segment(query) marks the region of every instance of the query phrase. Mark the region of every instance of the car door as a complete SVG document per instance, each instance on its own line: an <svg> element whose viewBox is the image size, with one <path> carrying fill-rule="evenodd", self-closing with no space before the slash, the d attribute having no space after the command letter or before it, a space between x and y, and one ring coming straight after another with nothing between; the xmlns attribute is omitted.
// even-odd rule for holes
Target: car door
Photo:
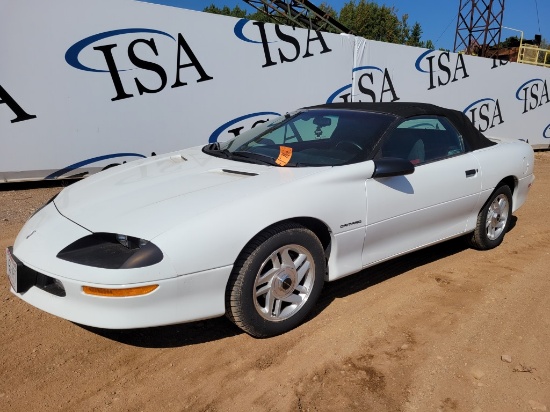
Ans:
<svg viewBox="0 0 550 412"><path fill-rule="evenodd" d="M467 220L472 217L481 190L480 167L475 157L467 152L462 138L449 120L443 117L427 116L421 116L402 121L386 138L382 144L377 157L395 157L407 159L416 166L414 173L409 175L368 179L366 183L367 209L367 218L366 237L363 248L363 265L367 266L386 259L460 234L465 231Z"/></svg>

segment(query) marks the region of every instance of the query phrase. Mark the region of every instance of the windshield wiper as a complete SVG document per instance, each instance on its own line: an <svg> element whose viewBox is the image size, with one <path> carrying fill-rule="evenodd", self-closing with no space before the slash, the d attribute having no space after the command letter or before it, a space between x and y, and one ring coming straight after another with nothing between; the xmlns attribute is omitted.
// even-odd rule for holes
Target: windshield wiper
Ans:
<svg viewBox="0 0 550 412"><path fill-rule="evenodd" d="M246 151L238 151L232 152L227 149L221 149L219 142L215 142L208 145L204 146L202 150L206 153L215 156L237 161L241 161L249 163L270 165L271 166L276 165L274 159L269 156L257 153L250 152Z"/></svg>
<svg viewBox="0 0 550 412"><path fill-rule="evenodd" d="M276 164L273 158L269 156L257 153L250 152L246 151L236 151L231 153L233 158L237 157L244 160L245 159L252 163L257 163L264 164L272 166Z"/></svg>

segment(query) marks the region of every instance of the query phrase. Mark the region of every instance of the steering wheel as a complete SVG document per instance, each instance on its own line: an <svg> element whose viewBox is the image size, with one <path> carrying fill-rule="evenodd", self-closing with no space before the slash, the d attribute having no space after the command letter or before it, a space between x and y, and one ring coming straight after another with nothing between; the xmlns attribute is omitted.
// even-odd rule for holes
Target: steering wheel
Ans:
<svg viewBox="0 0 550 412"><path fill-rule="evenodd" d="M436 130L437 128L434 124L426 122L422 123L419 123L414 125L409 128L413 129L432 129Z"/></svg>
<svg viewBox="0 0 550 412"><path fill-rule="evenodd" d="M341 150L350 151L345 148L350 148L354 151L363 151L364 149L356 142L348 140L342 140L335 145L335 148L340 148Z"/></svg>

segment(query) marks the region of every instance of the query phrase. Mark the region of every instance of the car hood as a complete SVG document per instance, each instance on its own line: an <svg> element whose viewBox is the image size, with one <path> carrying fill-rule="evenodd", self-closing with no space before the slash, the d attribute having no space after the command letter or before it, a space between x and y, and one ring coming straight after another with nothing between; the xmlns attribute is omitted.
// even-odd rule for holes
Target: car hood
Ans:
<svg viewBox="0 0 550 412"><path fill-rule="evenodd" d="M180 223L216 209L223 211L224 205L274 188L321 172L328 168L290 168L259 165L234 161L207 155L199 147L136 161L109 169L78 182L63 190L55 200L56 207L63 216L92 232L121 233L150 240Z"/></svg>

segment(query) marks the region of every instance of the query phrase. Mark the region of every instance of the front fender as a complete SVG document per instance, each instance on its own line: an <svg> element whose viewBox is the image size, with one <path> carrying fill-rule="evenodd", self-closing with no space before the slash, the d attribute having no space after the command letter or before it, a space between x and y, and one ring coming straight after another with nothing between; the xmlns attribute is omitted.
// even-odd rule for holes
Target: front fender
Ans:
<svg viewBox="0 0 550 412"><path fill-rule="evenodd" d="M372 175L374 168L373 162L365 162L352 165L331 168L303 179L294 181L255 193L247 193L233 201L195 217L191 220L179 223L172 229L152 240L171 261L177 274L182 275L225 266L232 265L248 241L264 229L274 223L299 217L311 217L324 222L337 240L342 234L365 226L366 210L365 180Z"/></svg>

